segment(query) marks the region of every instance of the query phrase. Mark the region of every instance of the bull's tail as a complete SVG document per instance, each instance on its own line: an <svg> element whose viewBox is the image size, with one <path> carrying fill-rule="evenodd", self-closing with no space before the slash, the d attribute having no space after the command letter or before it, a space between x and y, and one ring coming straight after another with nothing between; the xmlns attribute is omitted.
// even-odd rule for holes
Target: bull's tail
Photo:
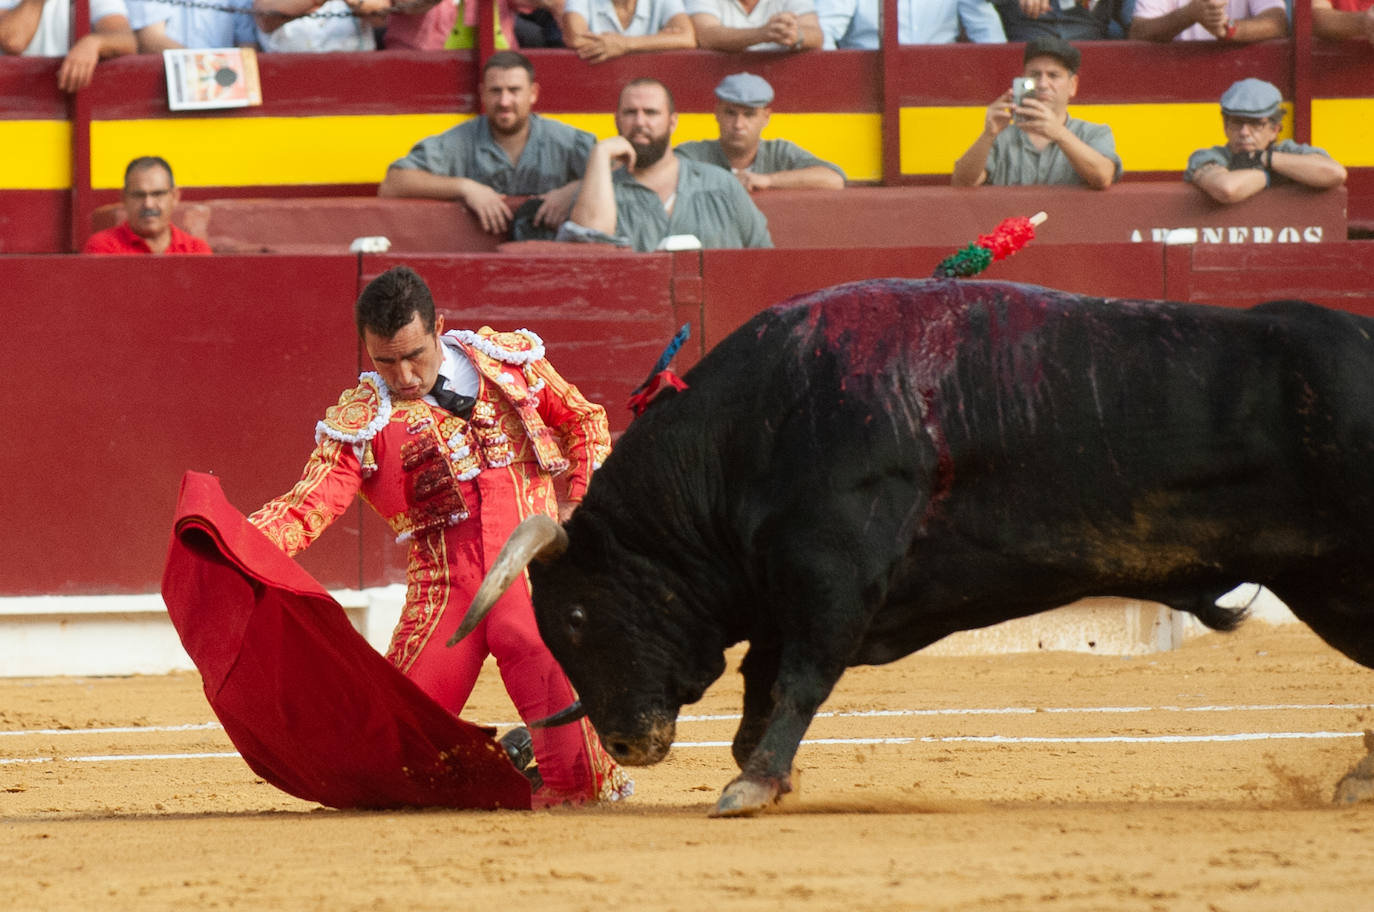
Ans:
<svg viewBox="0 0 1374 912"><path fill-rule="evenodd" d="M1246 586L1253 589L1247 596L1242 589L1233 589L1222 593L1199 595L1193 605L1174 605L1170 607L1189 611L1203 624L1210 629L1221 632L1229 632L1235 630L1245 621L1261 588L1247 583ZM1217 604L1226 596L1224 604ZM1243 603L1236 604L1243 597Z"/></svg>

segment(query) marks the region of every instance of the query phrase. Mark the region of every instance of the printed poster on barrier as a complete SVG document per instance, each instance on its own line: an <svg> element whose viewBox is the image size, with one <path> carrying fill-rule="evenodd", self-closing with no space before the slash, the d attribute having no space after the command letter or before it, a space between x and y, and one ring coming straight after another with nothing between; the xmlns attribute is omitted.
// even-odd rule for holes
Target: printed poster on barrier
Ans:
<svg viewBox="0 0 1374 912"><path fill-rule="evenodd" d="M256 106L262 103L256 51L251 48L226 48L222 49L172 49L163 51L170 109L174 111Z"/></svg>

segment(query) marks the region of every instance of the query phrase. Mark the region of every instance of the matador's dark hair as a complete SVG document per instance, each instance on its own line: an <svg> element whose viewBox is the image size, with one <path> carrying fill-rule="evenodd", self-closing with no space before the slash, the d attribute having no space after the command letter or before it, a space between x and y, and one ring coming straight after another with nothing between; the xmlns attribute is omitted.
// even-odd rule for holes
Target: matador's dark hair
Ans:
<svg viewBox="0 0 1374 912"><path fill-rule="evenodd" d="M389 338L408 325L418 313L426 333L433 333L436 323L436 312L431 292L422 278L408 266L395 266L373 279L360 294L355 305L355 320L360 337L366 329L383 338Z"/></svg>

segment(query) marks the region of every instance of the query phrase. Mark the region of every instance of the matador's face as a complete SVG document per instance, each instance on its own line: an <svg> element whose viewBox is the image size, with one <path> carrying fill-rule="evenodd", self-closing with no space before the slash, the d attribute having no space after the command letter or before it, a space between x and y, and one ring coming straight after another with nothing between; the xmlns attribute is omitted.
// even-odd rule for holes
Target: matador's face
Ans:
<svg viewBox="0 0 1374 912"><path fill-rule="evenodd" d="M380 336L369 329L364 330L364 344L376 370L386 383L393 396L404 399L422 398L433 387L444 358L441 337L443 329L443 316L438 314L433 331L427 331L418 312L411 322L389 337Z"/></svg>

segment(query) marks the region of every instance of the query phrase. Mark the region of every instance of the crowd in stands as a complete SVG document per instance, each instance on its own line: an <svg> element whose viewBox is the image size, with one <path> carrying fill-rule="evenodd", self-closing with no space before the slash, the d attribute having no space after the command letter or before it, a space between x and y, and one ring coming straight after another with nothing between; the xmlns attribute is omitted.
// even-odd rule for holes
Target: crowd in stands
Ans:
<svg viewBox="0 0 1374 912"><path fill-rule="evenodd" d="M65 57L58 78L63 91L74 91L87 85L99 60L132 53L154 53L164 49L251 46L270 52L315 52L396 49L436 50L475 47L477 0L90 0L91 31L72 43L71 0L0 0L0 53ZM592 64L628 54L698 47L730 52L750 50L875 49L881 44L880 0L493 0L496 49L567 47ZM898 40L903 44L1023 42L1042 36L1074 41L1126 38L1153 41L1196 40L1244 43L1287 36L1293 0L897 0ZM1374 0L1296 0L1312 4L1314 33L1323 39L1374 38Z"/></svg>
<svg viewBox="0 0 1374 912"><path fill-rule="evenodd" d="M750 195L771 188L843 189L844 171L784 139L761 139L771 114L773 88L749 72L733 74L716 88L719 139L671 145L677 117L671 89L655 79L637 79L622 88L615 113L617 134L604 140L531 112L539 94L533 66L514 47L566 47L591 64L628 54L697 47L732 52L879 47L881 0L684 0L492 0L497 53L484 66L481 89L483 115L424 140L390 166L378 190L382 196L461 200L488 233L525 238L595 240L649 251L682 235L693 235L705 246L771 246L766 223ZM988 106L982 131L953 166L952 185L1067 184L1105 190L1121 179L1122 167L1110 126L1071 118L1066 109L1078 90L1080 52L1069 42L1118 38L1154 41L1250 42L1285 37L1290 29L1285 0L898 0L898 39L905 44L1025 41L1020 91L1008 89ZM105 57L183 47L254 46L267 51L312 51L473 47L478 0L252 0L241 7L176 0L90 0L92 31L72 44L67 0L0 0L0 48L9 53L65 57L57 76L62 89L73 92L89 83L97 62ZM1196 152L1184 178L1221 203L1240 201L1279 181L1321 188L1342 184L1346 172L1320 149L1276 139L1282 120L1279 89L1251 78L1237 83L1221 100L1226 144ZM1310 0L1314 32L1325 39L1374 38L1374 0ZM124 191L132 225L147 194L127 176ZM172 194L171 167L144 164L130 173L163 179ZM158 223L146 246L160 253L168 244L167 227ZM531 199L519 212L511 209L510 197Z"/></svg>

